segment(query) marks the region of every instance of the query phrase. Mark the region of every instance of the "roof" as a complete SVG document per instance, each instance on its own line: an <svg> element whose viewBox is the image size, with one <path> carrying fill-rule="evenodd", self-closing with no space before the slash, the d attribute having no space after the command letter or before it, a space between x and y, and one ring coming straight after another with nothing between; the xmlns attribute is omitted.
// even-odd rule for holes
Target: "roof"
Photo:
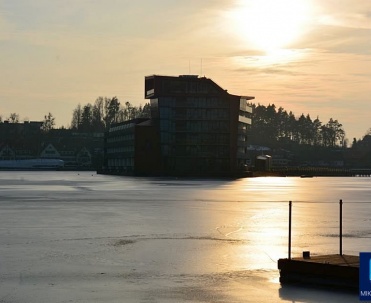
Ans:
<svg viewBox="0 0 371 303"><path fill-rule="evenodd" d="M197 75L188 75L170 76L158 75L154 74L154 75L145 76L146 87L145 90L145 98L148 99L152 98L156 98L156 95L166 94L169 92L163 90L163 88L156 87L155 83L157 79L172 80L176 80L184 82L198 82L204 83L210 87L210 91L206 92L209 94L212 93L225 94L232 97L242 98L248 100L256 99L252 96L245 96L247 95L241 96L239 95L229 94L227 90L223 88L211 79L204 77L200 77ZM184 91L178 91L177 87L177 91L172 93L187 93ZM149 80L153 79L154 83L149 82L147 87L147 81L151 81ZM203 90L201 93L205 93Z"/></svg>

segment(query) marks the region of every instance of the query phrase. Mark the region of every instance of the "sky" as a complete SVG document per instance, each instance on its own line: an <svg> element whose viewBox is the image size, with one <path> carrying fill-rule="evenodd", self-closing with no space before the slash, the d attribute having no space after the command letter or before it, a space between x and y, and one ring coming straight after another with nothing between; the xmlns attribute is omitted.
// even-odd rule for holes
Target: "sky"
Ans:
<svg viewBox="0 0 371 303"><path fill-rule="evenodd" d="M98 97L117 97L123 105L127 101L137 106L144 105L148 100L144 100L144 77L153 74L174 76L192 74L208 77L232 94L254 96L256 104L280 106L296 115L309 114L313 120L318 117L324 124L331 118L336 119L342 124L350 144L354 138L361 139L371 127L371 1L357 0L154 0L0 0L0 115L5 121L11 113L18 113L21 120L41 121L50 112L54 116L57 127L70 125L73 111L78 105L93 104Z"/></svg>

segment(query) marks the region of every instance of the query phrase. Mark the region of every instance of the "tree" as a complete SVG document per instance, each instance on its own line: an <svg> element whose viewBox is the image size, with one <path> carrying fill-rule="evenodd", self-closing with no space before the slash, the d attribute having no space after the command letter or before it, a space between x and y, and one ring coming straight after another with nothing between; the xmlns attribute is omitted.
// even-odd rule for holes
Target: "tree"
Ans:
<svg viewBox="0 0 371 303"><path fill-rule="evenodd" d="M89 131L94 132L101 132L109 128L111 124L125 121L137 118L151 118L151 108L148 102L144 107L140 106L133 106L128 100L123 107L117 97L109 98L100 96L95 101L94 105L89 103L83 106L79 105L74 109L71 124L71 129L87 132Z"/></svg>
<svg viewBox="0 0 371 303"><path fill-rule="evenodd" d="M42 130L46 133L50 131L50 130L54 128L55 124L55 119L53 115L49 112L47 116L46 114L44 117L42 128Z"/></svg>
<svg viewBox="0 0 371 303"><path fill-rule="evenodd" d="M98 97L96 100L92 109L92 129L95 131L104 131L104 119L103 121L104 113L104 101L103 97Z"/></svg>
<svg viewBox="0 0 371 303"><path fill-rule="evenodd" d="M119 112L120 108L120 103L116 96L111 99L105 98L104 103L105 115L104 119L105 121L105 125L106 129L108 129L112 123L117 123L118 121Z"/></svg>
<svg viewBox="0 0 371 303"><path fill-rule="evenodd" d="M277 140L278 136L277 118L276 109L276 108L274 104L270 105L270 103L266 109L265 125L267 132L268 130L269 137L268 135L269 141L273 142Z"/></svg>
<svg viewBox="0 0 371 303"><path fill-rule="evenodd" d="M312 126L312 130L314 137L313 141L313 145L317 146L321 144L321 128L322 124L317 115L317 118L313 121Z"/></svg>
<svg viewBox="0 0 371 303"><path fill-rule="evenodd" d="M81 122L81 117L82 111L81 106L79 103L78 106L73 110L73 114L71 124L71 129L73 129L78 130L80 126Z"/></svg>
<svg viewBox="0 0 371 303"><path fill-rule="evenodd" d="M92 130L93 111L93 106L89 103L83 107L81 114L81 123L79 127L79 130L81 130L85 132Z"/></svg>
<svg viewBox="0 0 371 303"><path fill-rule="evenodd" d="M277 116L276 121L277 119L278 137L281 138L285 138L289 137L288 118L288 114L286 110L285 110L281 107L280 106L277 112Z"/></svg>
<svg viewBox="0 0 371 303"><path fill-rule="evenodd" d="M129 101L125 102L125 108L124 110L126 118L125 120L129 120L134 119L137 117L138 111L136 107L131 104L132 103L128 102Z"/></svg>
<svg viewBox="0 0 371 303"><path fill-rule="evenodd" d="M267 107L260 105L253 107L253 114L252 116L253 122L251 130L251 135L252 139L256 144L273 145L277 142L279 132L278 127L278 121L275 106L276 105L272 104Z"/></svg>
<svg viewBox="0 0 371 303"><path fill-rule="evenodd" d="M308 144L308 138L309 136L307 124L307 120L304 115L305 114L302 114L297 121L298 138L299 142L297 143L302 144Z"/></svg>
<svg viewBox="0 0 371 303"><path fill-rule="evenodd" d="M151 118L151 107L149 103L146 103L142 108L140 112L140 117L143 118Z"/></svg>
<svg viewBox="0 0 371 303"><path fill-rule="evenodd" d="M328 124L321 126L321 132L322 146L327 147L331 146L331 138L332 136L331 131L327 125Z"/></svg>
<svg viewBox="0 0 371 303"><path fill-rule="evenodd" d="M9 122L12 123L19 123L19 115L16 113L11 113L8 119Z"/></svg>
<svg viewBox="0 0 371 303"><path fill-rule="evenodd" d="M333 120L331 117L329 121L326 125L326 126L328 129L329 138L330 142L329 142L331 147L335 147L337 144L337 142L340 142L341 145L343 145L344 138L345 136L345 132L342 128L342 124L339 123L338 120Z"/></svg>
<svg viewBox="0 0 371 303"><path fill-rule="evenodd" d="M291 110L288 115L288 120L287 120L289 132L289 136L291 140L295 142L299 142L299 136L297 126L297 121L295 117L295 116Z"/></svg>

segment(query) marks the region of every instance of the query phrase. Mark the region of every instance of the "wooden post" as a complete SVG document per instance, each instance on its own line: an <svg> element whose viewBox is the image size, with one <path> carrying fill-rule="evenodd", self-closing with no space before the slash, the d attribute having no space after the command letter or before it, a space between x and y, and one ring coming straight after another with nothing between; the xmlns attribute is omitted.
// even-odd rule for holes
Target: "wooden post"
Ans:
<svg viewBox="0 0 371 303"><path fill-rule="evenodd" d="M288 240L288 259L291 260L291 229L292 213L292 201L289 201L289 229L288 233L289 231Z"/></svg>
<svg viewBox="0 0 371 303"><path fill-rule="evenodd" d="M339 254L342 255L342 203L343 205L342 199L340 199L339 204L340 208L339 217Z"/></svg>

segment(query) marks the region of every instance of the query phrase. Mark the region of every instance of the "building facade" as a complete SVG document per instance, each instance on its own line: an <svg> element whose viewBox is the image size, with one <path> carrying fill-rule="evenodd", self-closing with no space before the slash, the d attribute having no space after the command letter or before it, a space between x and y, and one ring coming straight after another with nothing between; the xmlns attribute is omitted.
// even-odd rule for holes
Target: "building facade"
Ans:
<svg viewBox="0 0 371 303"><path fill-rule="evenodd" d="M113 124L106 133L104 143L104 163L103 172L110 173L137 174L154 175L161 174L160 165L160 161L159 146L155 128L154 128L150 119L144 118L138 118L129 121Z"/></svg>
<svg viewBox="0 0 371 303"><path fill-rule="evenodd" d="M248 144L248 129L251 124L252 109L247 103L255 97L232 95L208 78L189 75L175 77L154 75L145 77L145 98L150 100L151 112L151 120L146 122L147 128L134 121L129 121L113 126L107 134L106 149L107 159L106 163L109 170L122 169L134 172L181 176L227 176L245 170L249 162L247 150ZM132 124L133 128L130 133L130 141L124 142L113 138L117 136L127 136L117 130ZM130 148L131 161L127 155ZM148 152L143 153L144 146ZM113 146L113 141L118 142ZM143 136L147 136L145 140ZM130 163L129 167L126 163Z"/></svg>
<svg viewBox="0 0 371 303"><path fill-rule="evenodd" d="M225 175L243 170L248 163L247 146L247 132L251 122L252 107L248 106L248 101L255 98L248 96L239 96L230 94L210 79L191 75L187 75L176 77L154 75L145 77L145 98L150 100L152 119L158 132L161 151L162 169L166 173L179 175L183 174L218 175Z"/></svg>

